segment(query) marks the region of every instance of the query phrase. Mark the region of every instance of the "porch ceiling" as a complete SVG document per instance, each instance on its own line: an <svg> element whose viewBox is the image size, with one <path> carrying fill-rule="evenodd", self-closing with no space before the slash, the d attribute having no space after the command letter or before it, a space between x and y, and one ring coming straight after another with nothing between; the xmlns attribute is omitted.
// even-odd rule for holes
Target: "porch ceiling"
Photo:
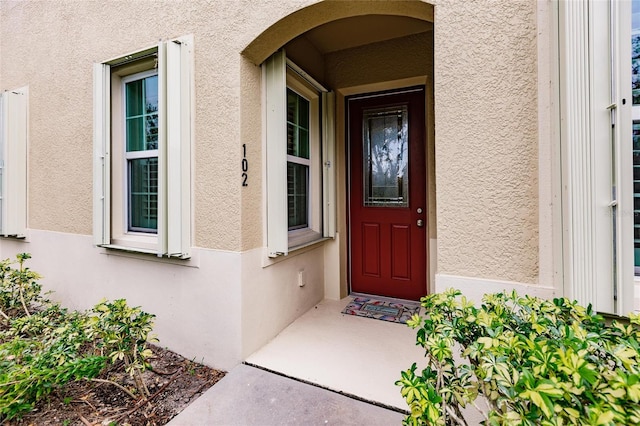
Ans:
<svg viewBox="0 0 640 426"><path fill-rule="evenodd" d="M417 19L403 16L381 15L364 15L336 20L311 29L301 36L307 39L320 53L324 54L369 44L433 30L433 23Z"/></svg>

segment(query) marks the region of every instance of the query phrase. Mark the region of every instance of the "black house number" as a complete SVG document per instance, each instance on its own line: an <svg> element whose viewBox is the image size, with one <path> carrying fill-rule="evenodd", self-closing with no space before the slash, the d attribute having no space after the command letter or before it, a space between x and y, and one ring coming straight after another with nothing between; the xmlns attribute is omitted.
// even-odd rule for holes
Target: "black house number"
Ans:
<svg viewBox="0 0 640 426"><path fill-rule="evenodd" d="M242 170L242 186L244 187L248 186L247 179L248 181L248 161L246 157L246 144L242 144L243 149Z"/></svg>

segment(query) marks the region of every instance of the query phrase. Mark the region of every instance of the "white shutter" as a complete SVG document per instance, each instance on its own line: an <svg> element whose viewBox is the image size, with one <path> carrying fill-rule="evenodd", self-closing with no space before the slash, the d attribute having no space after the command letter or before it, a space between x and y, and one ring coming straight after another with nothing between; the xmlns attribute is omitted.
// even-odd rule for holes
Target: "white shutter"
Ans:
<svg viewBox="0 0 640 426"><path fill-rule="evenodd" d="M336 204L335 181L335 172L336 168L335 161L335 94L332 92L322 92L322 123L323 127L322 140L323 178L323 237L335 237Z"/></svg>
<svg viewBox="0 0 640 426"><path fill-rule="evenodd" d="M27 142L27 88L14 91L7 91L2 94L0 111L1 147L1 207L2 213L0 223L0 231L3 236L12 236L23 237L26 230L26 164Z"/></svg>
<svg viewBox="0 0 640 426"><path fill-rule="evenodd" d="M93 137L94 159L93 194L93 225L94 245L106 245L110 243L110 145L110 66L102 63L95 63L93 70Z"/></svg>
<svg viewBox="0 0 640 426"><path fill-rule="evenodd" d="M191 239L191 162L193 86L193 37L189 36L166 42L166 167L166 215L167 233L166 237L167 255L185 258L190 257Z"/></svg>
<svg viewBox="0 0 640 426"><path fill-rule="evenodd" d="M279 51L266 60L262 65L266 92L266 193L267 215L267 242L268 256L273 257L288 254L288 227L287 204L287 167L286 160L287 156L286 109L286 57L284 51Z"/></svg>

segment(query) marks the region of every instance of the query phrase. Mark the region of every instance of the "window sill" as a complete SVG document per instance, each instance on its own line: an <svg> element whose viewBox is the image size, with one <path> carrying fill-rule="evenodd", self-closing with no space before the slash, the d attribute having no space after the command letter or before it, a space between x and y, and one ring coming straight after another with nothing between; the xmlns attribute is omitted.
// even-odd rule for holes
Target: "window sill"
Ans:
<svg viewBox="0 0 640 426"><path fill-rule="evenodd" d="M10 234L4 235L6 234L2 234L1 236L0 234L0 238L11 240L23 241L23 242L27 240L26 234Z"/></svg>
<svg viewBox="0 0 640 426"><path fill-rule="evenodd" d="M312 229L308 228L304 228L298 230L288 231L288 241L289 251L292 251L301 247L303 247L309 244L312 244L321 239L322 239L322 235Z"/></svg>
<svg viewBox="0 0 640 426"><path fill-rule="evenodd" d="M309 241L305 243L296 246L290 247L289 251L289 255L291 255L299 250L306 249L304 248L315 246L315 245L326 241L331 239L332 238L324 237L319 237L313 241Z"/></svg>
<svg viewBox="0 0 640 426"><path fill-rule="evenodd" d="M151 254L157 256L157 250L153 249L138 247L134 247L122 245L114 244L106 244L98 246L106 249L115 250L132 253Z"/></svg>
<svg viewBox="0 0 640 426"><path fill-rule="evenodd" d="M321 247L322 243L334 239L329 237L322 237L321 234L315 233L317 237L316 239L302 243L294 247L290 247L288 255L284 256L280 256L273 258L268 256L267 253L266 246L264 249L264 253L262 265L263 268L285 261L299 255L303 254Z"/></svg>
<svg viewBox="0 0 640 426"><path fill-rule="evenodd" d="M156 234L130 233L126 233L113 237L110 244L104 245L107 247L121 250L153 254L157 254L158 250L158 238Z"/></svg>
<svg viewBox="0 0 640 426"><path fill-rule="evenodd" d="M117 245L118 244L106 244L98 246L104 250L102 254L132 258L142 260L158 262L198 268L199 266L199 255L195 251L190 258L159 256L156 250Z"/></svg>

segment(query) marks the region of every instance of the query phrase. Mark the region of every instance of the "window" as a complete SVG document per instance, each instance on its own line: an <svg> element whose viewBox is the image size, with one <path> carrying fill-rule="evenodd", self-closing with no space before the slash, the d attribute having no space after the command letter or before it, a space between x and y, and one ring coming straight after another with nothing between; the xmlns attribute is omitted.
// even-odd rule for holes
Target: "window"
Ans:
<svg viewBox="0 0 640 426"><path fill-rule="evenodd" d="M288 208L288 230L309 228L309 204L310 200L309 193L310 147L310 128L309 124L310 102L299 94L288 88L287 93L287 186Z"/></svg>
<svg viewBox="0 0 640 426"><path fill-rule="evenodd" d="M333 131L333 95L302 70L286 58L285 53L281 51L276 53L263 64L266 104L266 124L267 240L268 256L275 257L288 254L289 250L304 246L327 237L333 237L335 228L335 200L333 160L334 154Z"/></svg>
<svg viewBox="0 0 640 426"><path fill-rule="evenodd" d="M158 211L158 78L155 71L136 75L123 79L125 104L124 118L125 122L126 169L127 205L126 211L128 232L142 232L157 233Z"/></svg>
<svg viewBox="0 0 640 426"><path fill-rule="evenodd" d="M190 257L191 235L191 147L193 143L193 36L187 36L161 43L157 46L97 64L94 68L94 236L96 245L111 248L150 253L160 256L184 258Z"/></svg>
<svg viewBox="0 0 640 426"><path fill-rule="evenodd" d="M26 180L27 140L27 102L28 92L26 87L20 89L0 93L0 235L5 236L24 237L26 230L26 210L27 188Z"/></svg>
<svg viewBox="0 0 640 426"><path fill-rule="evenodd" d="M632 80L633 118L633 140L632 144L633 166L633 203L634 225L634 255L635 275L640 277L640 1L634 0L632 3L632 38L631 42L632 50L632 54L631 63L632 67L631 76Z"/></svg>
<svg viewBox="0 0 640 426"><path fill-rule="evenodd" d="M640 121L633 121L633 185L634 191L633 202L634 224L634 255L635 275L640 277Z"/></svg>

